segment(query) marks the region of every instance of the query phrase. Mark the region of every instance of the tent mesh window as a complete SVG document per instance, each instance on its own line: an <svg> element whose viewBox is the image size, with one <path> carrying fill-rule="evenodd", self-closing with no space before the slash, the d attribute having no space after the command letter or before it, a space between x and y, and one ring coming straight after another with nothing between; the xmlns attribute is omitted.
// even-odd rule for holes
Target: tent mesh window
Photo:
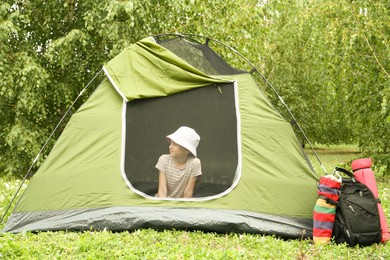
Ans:
<svg viewBox="0 0 390 260"><path fill-rule="evenodd" d="M196 130L201 138L197 151L202 167L202 176L198 178L193 197L204 197L216 195L225 191L232 185L236 175L238 163L237 116L235 103L234 84L215 84L208 86L194 89L165 97L135 100L127 103L126 118L125 160L124 167L126 178L133 188L153 197L157 193L158 183L158 171L155 167L160 155L169 153L168 142L165 137L181 126L188 126Z"/></svg>
<svg viewBox="0 0 390 260"><path fill-rule="evenodd" d="M157 39L158 43L169 50L194 67L208 75L231 75L245 73L247 72L231 67L229 64L210 48L207 43L203 44L192 42L180 37L169 39L162 39L164 40Z"/></svg>

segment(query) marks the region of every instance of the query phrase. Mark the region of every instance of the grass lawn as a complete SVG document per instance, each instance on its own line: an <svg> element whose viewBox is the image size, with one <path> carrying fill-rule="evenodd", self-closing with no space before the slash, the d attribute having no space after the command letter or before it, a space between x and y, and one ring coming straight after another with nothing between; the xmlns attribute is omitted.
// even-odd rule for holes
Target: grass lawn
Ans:
<svg viewBox="0 0 390 260"><path fill-rule="evenodd" d="M43 232L36 234L29 233L11 234L0 234L0 259L136 259L390 259L390 243L378 244L362 248L331 244L318 246L313 244L311 240L286 240L272 236L267 236L248 234L226 234L206 233L198 231L192 232L172 230L161 231L149 230L139 230L132 232L123 232L113 233L108 231L98 232ZM336 166L348 168L351 160L359 158L359 154L354 147L318 147L317 152L329 172ZM0 182L0 210L2 214L21 181L2 178ZM378 183L383 207L387 213L390 209L390 183L386 181ZM309 156L318 172L323 174L313 155ZM5 225L1 222L0 229Z"/></svg>

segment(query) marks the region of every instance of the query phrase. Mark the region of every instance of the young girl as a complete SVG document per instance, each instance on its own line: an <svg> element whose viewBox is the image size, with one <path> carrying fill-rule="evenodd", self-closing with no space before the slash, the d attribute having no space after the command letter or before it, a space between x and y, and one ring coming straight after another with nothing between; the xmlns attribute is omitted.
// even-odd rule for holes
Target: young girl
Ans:
<svg viewBox="0 0 390 260"><path fill-rule="evenodd" d="M156 166L159 171L159 180L157 196L161 198L192 198L194 188L198 176L202 175L201 168L201 161L195 156L197 155L196 150L200 140L200 136L196 133L194 129L184 126L182 126L173 133L166 137L169 143L169 154L165 154L160 157Z"/></svg>

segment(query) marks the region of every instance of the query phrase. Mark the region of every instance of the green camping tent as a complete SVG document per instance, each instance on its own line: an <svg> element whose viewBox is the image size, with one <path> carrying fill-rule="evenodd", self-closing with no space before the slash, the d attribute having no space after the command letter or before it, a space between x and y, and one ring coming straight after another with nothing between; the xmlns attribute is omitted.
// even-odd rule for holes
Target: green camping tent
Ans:
<svg viewBox="0 0 390 260"><path fill-rule="evenodd" d="M312 213L316 198L316 177L290 125L269 102L250 73L232 68L206 44L194 42L184 36L162 38L150 37L131 45L104 66L105 78L94 92L72 117L46 160L33 177L9 218L4 228L5 232L107 229L116 231L149 228L195 229L219 232L244 232L280 235L284 237L295 237L310 236L312 228ZM202 136L198 149L198 156L202 163L202 176L191 199L156 199L158 175L155 165L160 155L168 152L168 145L164 137L182 125L191 126Z"/></svg>

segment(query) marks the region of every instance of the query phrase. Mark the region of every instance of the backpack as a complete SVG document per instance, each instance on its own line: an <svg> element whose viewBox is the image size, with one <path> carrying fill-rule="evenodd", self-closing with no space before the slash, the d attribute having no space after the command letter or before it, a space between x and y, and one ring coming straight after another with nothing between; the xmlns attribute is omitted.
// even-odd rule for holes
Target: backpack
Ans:
<svg viewBox="0 0 390 260"><path fill-rule="evenodd" d="M349 178L343 178L339 194L339 200L337 203L335 220L332 234L333 238L336 243L346 243L351 246L360 245L365 246L380 242L382 235L379 213L377 204L378 200L367 186L355 179L353 173L350 172L342 168L336 167L335 171L343 172L349 176Z"/></svg>

